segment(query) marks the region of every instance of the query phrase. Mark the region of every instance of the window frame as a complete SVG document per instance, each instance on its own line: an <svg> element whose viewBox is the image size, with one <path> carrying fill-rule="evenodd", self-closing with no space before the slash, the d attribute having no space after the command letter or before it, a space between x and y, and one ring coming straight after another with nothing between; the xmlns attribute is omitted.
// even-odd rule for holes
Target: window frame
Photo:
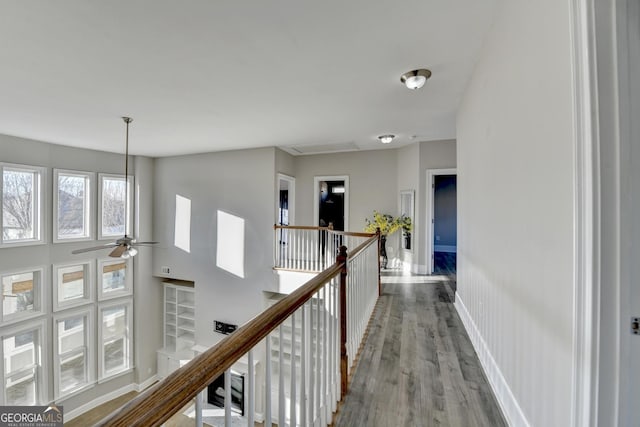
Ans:
<svg viewBox="0 0 640 427"><path fill-rule="evenodd" d="M97 297L98 301L104 301L127 296L131 296L133 293L133 274L131 271L132 263L130 259L118 258L104 258L98 260L97 278ZM112 291L105 293L103 289L103 282L104 278L103 273L105 266L118 264L123 262L125 265L125 274L124 289L120 290Z"/></svg>
<svg viewBox="0 0 640 427"><path fill-rule="evenodd" d="M133 300L128 298L99 304L98 309L98 340L97 344L98 374L98 383L104 382L116 377L133 371L134 367L133 350ZM124 337L126 340L124 349L127 366L122 369L108 373L105 370L104 356L105 356L104 348L105 344L103 326L104 328L104 311L116 307L124 307L126 315L126 325Z"/></svg>
<svg viewBox="0 0 640 427"><path fill-rule="evenodd" d="M94 218L95 202L96 198L94 189L95 177L95 173L91 172L62 169L53 169L53 206L52 213L53 243L62 243L84 241L93 240L95 235L95 222ZM59 211L58 207L59 197L59 175L65 175L83 177L85 178L84 217L84 224L86 232L84 236L78 237L60 237L59 232Z"/></svg>
<svg viewBox="0 0 640 427"><path fill-rule="evenodd" d="M45 306L46 296L45 294L47 286L46 282L45 267L39 266L41 267L28 267L14 270L4 271L0 271L0 290L2 290L2 279L7 276L29 273L38 273L39 277L39 284L38 282L39 291L37 294L34 290L34 307L37 303L39 307L38 311L12 313L7 316L4 312L4 300L0 301L0 326L9 325L35 318L46 314L47 310ZM36 286L34 283L34 289Z"/></svg>
<svg viewBox="0 0 640 427"><path fill-rule="evenodd" d="M2 206L0 206L0 248L37 245L46 244L46 238L45 211L46 199L45 189L47 184L47 168L40 166L19 164L4 162L0 162L0 201L2 201ZM4 239L4 208L3 204L4 198L4 173L6 169L34 173L37 178L35 184L34 194L38 196L34 202L33 211L33 217L34 238L27 239L7 240Z"/></svg>
<svg viewBox="0 0 640 427"><path fill-rule="evenodd" d="M53 316L53 352L54 370L53 374L54 386L54 395L56 400L68 398L94 386L96 382L95 375L95 329L93 323L95 319L95 310L93 305L85 307L77 308L58 313ZM84 332L84 346L80 347L84 349L86 382L75 388L65 392L61 391L61 368L62 366L59 341L60 339L58 326L59 322L78 317L85 317ZM74 350L66 352L65 355L78 352L78 346Z"/></svg>
<svg viewBox="0 0 640 427"><path fill-rule="evenodd" d="M0 378L2 382L2 387L0 387L0 404L7 405L6 381L8 377L10 377L28 369L34 369L34 374L36 378L36 390L35 395L36 401L36 405L42 405L49 401L48 396L48 391L47 340L45 335L46 323L46 319L39 320L23 322L8 328L3 328L0 334L0 356L2 360L2 368L0 372ZM24 368L8 374L6 373L5 362L4 339L36 330L38 334L37 345L34 354L38 359L32 368Z"/></svg>
<svg viewBox="0 0 640 427"><path fill-rule="evenodd" d="M52 264L52 279L53 283L52 290L52 303L53 311L57 312L71 308L82 306L93 303L95 300L95 260L86 260L82 261L56 264ZM84 297L69 302L59 301L58 297L61 291L61 285L59 277L59 270L63 268L73 267L76 266L84 266L85 275L84 276Z"/></svg>
<svg viewBox="0 0 640 427"><path fill-rule="evenodd" d="M107 234L103 233L103 184L106 179L120 179L124 181L125 175L120 174L100 173L98 175L98 198L97 203L98 207L97 228L97 240L112 240L115 238L122 237L124 233L112 233ZM126 219L125 230L131 236L133 233L132 229L133 221L133 199L134 179L133 175L129 175L127 180L126 195L125 194L127 208L125 214Z"/></svg>

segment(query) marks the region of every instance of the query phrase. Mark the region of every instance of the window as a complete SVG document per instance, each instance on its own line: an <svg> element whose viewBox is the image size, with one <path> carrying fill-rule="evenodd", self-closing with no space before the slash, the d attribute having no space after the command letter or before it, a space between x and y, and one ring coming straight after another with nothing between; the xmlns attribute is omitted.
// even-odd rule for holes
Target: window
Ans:
<svg viewBox="0 0 640 427"><path fill-rule="evenodd" d="M54 182L56 187L54 193L54 241L58 242L78 240L88 240L92 238L91 228L91 185L93 178L93 174L85 172L54 170Z"/></svg>
<svg viewBox="0 0 640 427"><path fill-rule="evenodd" d="M100 202L99 225L99 239L104 239L122 236L131 230L131 187L132 181L131 176L126 184L124 176L115 175L100 174L99 197ZM128 194L129 200L126 200Z"/></svg>
<svg viewBox="0 0 640 427"><path fill-rule="evenodd" d="M53 265L53 278L54 282L53 291L53 310L56 311L89 303L93 300L93 287L94 280L93 278L94 264L93 260L80 263Z"/></svg>
<svg viewBox="0 0 640 427"><path fill-rule="evenodd" d="M3 405L13 405L30 406L42 403L42 394L46 388L43 382L42 370L43 338L43 321L29 325L21 325L20 329L7 332L2 335L3 371Z"/></svg>
<svg viewBox="0 0 640 427"><path fill-rule="evenodd" d="M43 287L42 283L43 273L43 269L34 269L25 271L13 273L4 273L0 274L0 278L2 290L2 305L1 307L3 323L26 319L43 313L42 304L42 291Z"/></svg>
<svg viewBox="0 0 640 427"><path fill-rule="evenodd" d="M2 186L1 184L2 206L1 213L2 233L0 245L43 243L43 233L41 229L43 210L42 211L43 187L42 180L46 173L44 168L28 166L5 164L0 163Z"/></svg>
<svg viewBox="0 0 640 427"><path fill-rule="evenodd" d="M130 347L132 336L132 305L129 300L128 302L105 305L100 307L99 324L99 350L100 378L105 379L131 369L131 354Z"/></svg>
<svg viewBox="0 0 640 427"><path fill-rule="evenodd" d="M111 258L98 261L99 268L98 277L98 299L101 300L124 296L132 294L132 277L131 273L128 269L129 264L127 260L118 258Z"/></svg>
<svg viewBox="0 0 640 427"><path fill-rule="evenodd" d="M54 373L54 379L56 390L56 399L79 391L91 383L93 370L91 366L93 358L90 353L93 346L90 340L92 333L91 320L93 316L93 308L80 311L74 311L54 318L54 354L56 369Z"/></svg>

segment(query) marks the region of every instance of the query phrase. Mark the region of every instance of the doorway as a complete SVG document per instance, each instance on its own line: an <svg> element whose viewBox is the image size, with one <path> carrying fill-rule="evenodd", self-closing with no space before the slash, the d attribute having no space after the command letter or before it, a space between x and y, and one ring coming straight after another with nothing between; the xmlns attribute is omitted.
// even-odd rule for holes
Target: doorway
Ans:
<svg viewBox="0 0 640 427"><path fill-rule="evenodd" d="M429 205L427 211L429 216L427 220L430 225L427 229L427 256L428 274L456 275L457 264L457 178L455 169L433 169L427 171L427 184Z"/></svg>
<svg viewBox="0 0 640 427"><path fill-rule="evenodd" d="M294 225L295 189L295 178L284 174L277 174L278 186L278 192L276 196L276 219L275 223L279 225Z"/></svg>
<svg viewBox="0 0 640 427"><path fill-rule="evenodd" d="M315 207L314 214L314 225L323 227L332 225L333 229L343 231L348 230L348 210L349 182L347 176L322 176L318 177L314 177L314 203Z"/></svg>

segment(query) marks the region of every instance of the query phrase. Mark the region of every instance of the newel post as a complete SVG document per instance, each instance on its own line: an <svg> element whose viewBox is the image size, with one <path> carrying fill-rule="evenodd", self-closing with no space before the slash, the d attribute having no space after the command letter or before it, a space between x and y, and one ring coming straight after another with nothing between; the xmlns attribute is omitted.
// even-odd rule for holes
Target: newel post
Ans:
<svg viewBox="0 0 640 427"><path fill-rule="evenodd" d="M376 231L378 246L378 257L377 255L378 263L378 296L382 296L381 287L381 260L380 262L381 256L381 231L379 227L378 228L377 226Z"/></svg>
<svg viewBox="0 0 640 427"><path fill-rule="evenodd" d="M341 380L341 401L347 393L348 379L348 362L346 342L347 342L347 303L346 292L347 270L347 246L340 246L338 255L336 259L336 263L343 264L340 276L339 298L340 300L340 358Z"/></svg>

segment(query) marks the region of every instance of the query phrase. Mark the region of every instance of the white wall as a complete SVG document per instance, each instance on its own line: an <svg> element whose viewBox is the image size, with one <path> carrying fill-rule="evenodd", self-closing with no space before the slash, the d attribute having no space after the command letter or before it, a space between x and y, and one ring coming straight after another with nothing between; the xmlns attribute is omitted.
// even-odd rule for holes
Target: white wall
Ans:
<svg viewBox="0 0 640 427"><path fill-rule="evenodd" d="M398 213L397 169L396 150L374 150L368 151L304 156L296 156L296 224L301 225L312 225L314 216L314 177L326 175L349 175L349 231L362 231L365 225L365 218L372 218L373 210L394 215ZM387 247L389 259L395 258L398 245L389 240Z"/></svg>
<svg viewBox="0 0 640 427"><path fill-rule="evenodd" d="M418 219L417 228L415 232L417 245L414 254L415 271L422 274L426 274L428 269L427 254L427 249L429 244L428 229L426 222L427 213L431 211L430 198L431 189L427 184L427 170L432 169L443 169L456 168L456 155L457 145L456 140L444 140L440 141L420 142L419 189L416 200L416 210L418 214Z"/></svg>
<svg viewBox="0 0 640 427"><path fill-rule="evenodd" d="M274 290L273 259L273 235L275 192L275 157L273 148L233 151L155 159L155 184L157 189L154 202L154 236L163 243L154 251L153 270L156 275L195 281L196 298L196 342L203 345L213 345L225 336L213 332L213 321L217 320L240 325L262 311L264 304L262 290ZM241 278L216 266L217 252L217 210L239 217L245 220L244 261L245 278ZM176 193L191 200L191 232L189 253L174 246L175 200ZM161 272L162 265L170 268L170 274L166 275Z"/></svg>
<svg viewBox="0 0 640 427"><path fill-rule="evenodd" d="M10 271L39 266L44 267L45 283L47 287L45 303L47 314L47 351L44 355L48 360L48 397L53 400L53 376L50 357L53 350L51 286L52 282L52 264L103 258L107 256L108 251L99 251L81 255L72 255L71 250L97 245L104 242L89 241L52 244L52 210L53 168L120 174L124 173L124 156L117 154L69 147L8 136L0 134L0 161L14 163L47 167L47 176L45 182L45 217L43 226L46 244L40 245L0 249L0 271ZM135 362L140 364L134 372L106 381L76 395L59 402L63 404L67 414L91 401L122 389L147 380L155 373L155 348L139 344L135 341L134 354ZM146 248L141 250L139 256L134 259L134 292L153 298L155 290L147 281L138 280L142 277L150 277L150 266L144 263L144 259L151 256ZM142 237L150 237L147 220L150 214L150 207L148 201L153 190L152 182L143 175L138 182L140 190L140 231L144 233ZM154 345L161 336L161 331L154 322L140 322L140 318L134 316L136 337L146 337L145 344ZM134 303L135 314L147 318L157 319L162 305L140 305ZM134 172L140 161L144 163L143 172L153 162L149 159L135 159L135 165L130 161L130 172ZM97 215L94 210L94 231L96 226ZM98 191L95 181L93 191ZM97 359L97 347L94 354Z"/></svg>
<svg viewBox="0 0 640 427"><path fill-rule="evenodd" d="M457 126L458 148L458 283L456 303L511 425L569 426L571 412L573 305L573 156L570 27L568 2L545 0L540 2L513 1L501 3L481 56L460 107Z"/></svg>

